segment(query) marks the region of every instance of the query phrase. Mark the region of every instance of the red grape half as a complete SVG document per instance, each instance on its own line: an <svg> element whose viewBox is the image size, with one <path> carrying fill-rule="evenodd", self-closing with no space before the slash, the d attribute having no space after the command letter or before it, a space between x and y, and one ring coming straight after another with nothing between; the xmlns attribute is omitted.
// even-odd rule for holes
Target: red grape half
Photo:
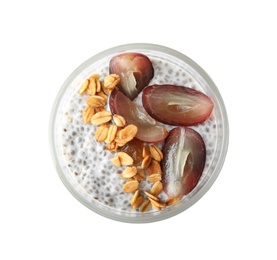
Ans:
<svg viewBox="0 0 277 260"><path fill-rule="evenodd" d="M168 133L165 127L159 124L144 111L140 108L139 108L137 104L133 102L127 97L123 93L116 89L114 89L111 94L109 98L109 105L110 109L113 114L118 114L124 117L128 125L129 124L133 124L138 127L138 131L136 137L138 139L145 142L155 143L156 142L162 141L167 137Z"/></svg>
<svg viewBox="0 0 277 260"><path fill-rule="evenodd" d="M149 58L145 55L140 53L132 52L128 52L126 53L122 53L115 56L110 60L109 69L110 73L119 75L121 80L119 87L120 91L124 93L128 97L132 100L143 90L143 88L147 86L154 75L154 70L151 62Z"/></svg>
<svg viewBox="0 0 277 260"><path fill-rule="evenodd" d="M166 124L182 126L186 126L195 125L203 122L208 119L213 109L214 105L212 100L208 96L201 92L190 88L181 86L173 85L153 85L146 87L143 91L142 98L143 106L150 116L157 120Z"/></svg>
<svg viewBox="0 0 277 260"><path fill-rule="evenodd" d="M164 190L167 195L171 197L181 197L191 192L197 184L203 172L206 159L206 151L205 144L200 134L191 128L185 127L176 127L170 131L168 136L165 141L162 152L164 157L161 164L163 174Z"/></svg>

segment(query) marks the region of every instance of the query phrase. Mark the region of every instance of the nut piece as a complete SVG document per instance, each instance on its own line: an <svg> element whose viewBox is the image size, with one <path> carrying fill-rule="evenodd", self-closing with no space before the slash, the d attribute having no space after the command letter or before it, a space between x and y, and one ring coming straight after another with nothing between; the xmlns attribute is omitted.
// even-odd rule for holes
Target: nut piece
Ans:
<svg viewBox="0 0 277 260"><path fill-rule="evenodd" d="M130 193L134 192L138 189L139 185L139 182L136 180L132 180L128 181L124 184L122 189L123 189L124 192Z"/></svg>
<svg viewBox="0 0 277 260"><path fill-rule="evenodd" d="M137 169L137 173L133 178L137 180L137 181L141 181L146 179L146 175L144 170L142 169Z"/></svg>
<svg viewBox="0 0 277 260"><path fill-rule="evenodd" d="M109 122L111 120L112 116L111 112L106 111L106 110L99 112L92 116L91 121L92 124L97 125L98 125Z"/></svg>
<svg viewBox="0 0 277 260"><path fill-rule="evenodd" d="M113 119L115 123L118 127L124 127L126 124L126 120L121 116L117 114L114 114L113 117Z"/></svg>
<svg viewBox="0 0 277 260"><path fill-rule="evenodd" d="M145 199L147 200L144 200L140 207L139 211L141 212L145 212L149 211L152 207L152 205L149 199Z"/></svg>
<svg viewBox="0 0 277 260"><path fill-rule="evenodd" d="M96 88L95 89L96 91L94 92L100 92L101 90L101 84L100 79L99 81L100 75L98 74L92 74L90 77L90 79L94 79L95 81Z"/></svg>
<svg viewBox="0 0 277 260"><path fill-rule="evenodd" d="M107 138L109 127L108 125L104 125L100 126L96 129L95 134L95 138L97 142L102 142Z"/></svg>
<svg viewBox="0 0 277 260"><path fill-rule="evenodd" d="M96 107L104 107L106 105L106 101L102 96L94 95L92 96L88 98L87 98L86 102L89 106Z"/></svg>
<svg viewBox="0 0 277 260"><path fill-rule="evenodd" d="M137 168L134 166L130 167L128 167L122 172L121 176L124 178L131 178L136 175L137 171Z"/></svg>
<svg viewBox="0 0 277 260"><path fill-rule="evenodd" d="M122 140L119 140L116 136L115 141L117 143L118 147L120 147L124 146L127 142L126 142ZM118 130L118 132L119 132L119 131Z"/></svg>
<svg viewBox="0 0 277 260"><path fill-rule="evenodd" d="M151 161L150 165L146 168L146 170L149 176L153 174L160 174L162 173L160 164L158 164L160 163L154 160L151 160Z"/></svg>
<svg viewBox="0 0 277 260"><path fill-rule="evenodd" d="M150 151L149 146L145 146L144 145L142 154L143 158L147 157L150 153Z"/></svg>
<svg viewBox="0 0 277 260"><path fill-rule="evenodd" d="M161 150L156 146L154 145L150 145L149 150L150 148L150 153L153 159L159 162L163 159L163 154Z"/></svg>
<svg viewBox="0 0 277 260"><path fill-rule="evenodd" d="M111 74L109 75L104 79L103 83L103 87L108 93L112 93L111 92L116 86L120 81L120 77L118 75L114 74Z"/></svg>
<svg viewBox="0 0 277 260"><path fill-rule="evenodd" d="M107 137L105 141L107 143L111 143L114 139L116 135L117 130L117 126L112 124L113 125L110 125L108 132Z"/></svg>
<svg viewBox="0 0 277 260"><path fill-rule="evenodd" d="M135 125L131 124L130 124L123 129L119 131L118 132L117 137L116 135L115 141L117 142L119 147L123 146L124 145L128 142L132 140L135 136L138 130L138 129Z"/></svg>
<svg viewBox="0 0 277 260"><path fill-rule="evenodd" d="M107 103L108 97L104 92L100 90L101 91L97 92L97 94L95 95L100 96L103 98L104 98L104 99Z"/></svg>
<svg viewBox="0 0 277 260"><path fill-rule="evenodd" d="M161 209L166 207L165 203L162 203L159 199L159 198L150 193L146 191L144 191L151 203L153 207L157 209L157 210L161 210Z"/></svg>
<svg viewBox="0 0 277 260"><path fill-rule="evenodd" d="M144 200L144 197L140 196L135 200L135 201L132 208L134 209L132 210L136 210L139 206L140 207Z"/></svg>
<svg viewBox="0 0 277 260"><path fill-rule="evenodd" d="M84 123L90 123L91 121L92 116L95 114L95 111L93 107L87 106L83 111L82 116Z"/></svg>
<svg viewBox="0 0 277 260"><path fill-rule="evenodd" d="M150 203L151 201L152 206L158 210L162 210L161 209L166 207L167 206L163 203L159 201L153 200L153 199L149 197Z"/></svg>
<svg viewBox="0 0 277 260"><path fill-rule="evenodd" d="M162 178L160 173L156 173L158 174L153 174L149 176L148 177L148 181L150 182L154 182L161 181Z"/></svg>
<svg viewBox="0 0 277 260"><path fill-rule="evenodd" d="M106 149L112 152L114 152L118 150L118 146L116 142L114 141L112 141L112 142L106 145Z"/></svg>
<svg viewBox="0 0 277 260"><path fill-rule="evenodd" d="M143 192L146 194L148 198L156 201L159 201L159 198L150 193L146 191Z"/></svg>
<svg viewBox="0 0 277 260"><path fill-rule="evenodd" d="M158 181L154 183L151 189L151 193L156 196L158 196L161 192L163 190L163 186L162 182Z"/></svg>
<svg viewBox="0 0 277 260"><path fill-rule="evenodd" d="M87 78L82 84L78 91L79 95L80 94L86 93L85 92L87 89L89 84L89 80Z"/></svg>
<svg viewBox="0 0 277 260"><path fill-rule="evenodd" d="M136 125L130 124L120 131L119 136L119 138L123 140L128 139L129 141L133 139L135 136L138 130L139 129L135 126Z"/></svg>
<svg viewBox="0 0 277 260"><path fill-rule="evenodd" d="M118 167L121 167L121 163L119 158L117 156L111 159L111 160L114 165Z"/></svg>
<svg viewBox="0 0 277 260"><path fill-rule="evenodd" d="M131 205L135 205L134 204L136 200L139 196L140 192L141 191L137 190L136 191L133 197L131 198L130 203Z"/></svg>
<svg viewBox="0 0 277 260"><path fill-rule="evenodd" d="M87 90L88 94L92 96L96 94L96 79L92 77L92 78L89 79L89 83L88 88Z"/></svg>
<svg viewBox="0 0 277 260"><path fill-rule="evenodd" d="M168 197L166 201L166 205L169 206L174 204L181 200L181 198L177 197Z"/></svg>
<svg viewBox="0 0 277 260"><path fill-rule="evenodd" d="M150 164L152 159L150 155L146 156L143 160L141 164L141 168L144 169L146 169Z"/></svg>
<svg viewBox="0 0 277 260"><path fill-rule="evenodd" d="M121 162L121 165L126 165L124 166L131 165L133 164L133 158L131 156L124 152L119 152L117 156L118 156Z"/></svg>

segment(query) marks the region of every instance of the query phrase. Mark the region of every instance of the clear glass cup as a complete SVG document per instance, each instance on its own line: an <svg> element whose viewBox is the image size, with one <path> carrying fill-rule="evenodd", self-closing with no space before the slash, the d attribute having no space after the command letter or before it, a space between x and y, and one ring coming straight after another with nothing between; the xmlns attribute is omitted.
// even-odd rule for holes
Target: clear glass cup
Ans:
<svg viewBox="0 0 277 260"><path fill-rule="evenodd" d="M221 171L227 153L229 130L227 114L220 92L208 74L197 64L182 53L166 47L154 44L134 43L114 47L104 51L92 57L79 66L66 80L59 91L53 106L50 122L49 134L51 154L57 171L66 188L82 203L91 210L105 217L118 221L134 223L144 223L158 221L171 217L184 211L198 201L210 188ZM179 202L160 211L154 210L143 213L131 210L125 204L119 208L116 203L120 204L120 200L128 201L131 195L122 194L118 189L111 192L115 186L120 185L119 176L110 172L115 169L110 165L110 155L105 154L106 158L98 158L102 148L89 143L93 138L90 126L82 125L81 121L75 120L74 117L81 117L80 112L85 105L85 101L77 93L81 83L92 74L98 73L102 76L107 76L109 62L112 57L122 52L131 52L129 51L142 53L148 56L153 63L156 75L149 84L177 84L195 88L207 94L214 101L214 108L211 118L202 124L194 127L202 136L206 144L207 154L206 164L202 175L196 187ZM101 177L94 178L93 174L99 171L109 171L102 181L109 192L105 196L105 190L101 190ZM81 141L77 148L71 143L78 142L78 137ZM87 160L85 166L86 150L91 158ZM75 125L73 131L70 127L71 123ZM95 156L97 162L92 160ZM72 119L71 110L74 115ZM98 196L96 189L99 189ZM70 151L73 145L74 149Z"/></svg>

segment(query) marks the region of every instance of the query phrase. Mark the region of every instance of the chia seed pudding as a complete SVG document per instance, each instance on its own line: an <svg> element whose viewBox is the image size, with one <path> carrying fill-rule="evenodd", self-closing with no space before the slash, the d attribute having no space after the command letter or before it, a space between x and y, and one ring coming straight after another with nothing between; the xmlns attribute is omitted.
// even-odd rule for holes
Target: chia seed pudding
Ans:
<svg viewBox="0 0 277 260"><path fill-rule="evenodd" d="M82 117L82 113L86 105L86 101L87 95L79 95L78 91L83 81L92 74L99 74L103 80L109 73L109 61L117 53L110 53L98 59L92 63L88 61L85 68L75 70L75 76L68 79L68 84L62 95L56 110L56 116L53 122L54 126L53 129L54 149L57 157L56 161L62 173L62 179L66 184L71 192L88 207L103 215L111 210L112 214L133 217L154 216L164 214L171 214L170 212L178 208L178 204L182 205L186 203L190 204L189 200L206 185L218 164L219 158L222 152L220 148L223 144L224 121L223 118L221 100L218 101L218 94L211 90L207 81L193 68L185 62L169 54L157 50L140 48L133 48L132 51L144 54L151 60L154 68L154 76L149 84L170 84L181 85L195 89L204 93L212 99L214 103L214 108L210 118L203 123L195 126L190 127L194 129L202 136L206 146L206 160L203 173L197 185L192 192L187 195L176 205L170 206L160 211L152 209L148 212L142 213L137 210L133 210L130 204L130 200L133 194L123 192L122 188L124 181L119 177L124 168L115 166L111 161L115 154L105 149L105 144L97 142L93 136L97 126L90 124L84 124ZM149 190L152 184L147 181L140 181L139 190ZM142 106L141 94L133 101ZM159 196L163 202L168 197L163 191ZM168 130L172 130L173 126L165 125ZM161 148L161 143L156 145ZM109 110L108 104L106 109Z"/></svg>

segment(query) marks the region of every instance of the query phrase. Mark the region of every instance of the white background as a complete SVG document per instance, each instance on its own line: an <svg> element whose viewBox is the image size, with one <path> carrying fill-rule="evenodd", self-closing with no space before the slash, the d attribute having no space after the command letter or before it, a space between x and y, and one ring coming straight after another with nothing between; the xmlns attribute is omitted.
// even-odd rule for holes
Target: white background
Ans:
<svg viewBox="0 0 277 260"><path fill-rule="evenodd" d="M96 1L1 1L0 8L0 81L1 85L0 106L1 123L0 148L1 153L0 208L0 259L239 259L277 259L276 245L277 223L276 203L277 198L276 107L277 45L276 34L277 16L274 1L143 1L102 0ZM222 171L215 183L205 196L188 210L173 218L152 224L127 224L109 220L95 214L81 204L66 190L55 171L51 160L48 142L48 125L51 108L59 88L70 73L85 60L101 51L114 46L134 42L144 42L164 45L184 53L203 67L213 79L221 93L226 105L230 126L230 141L228 154Z"/></svg>

